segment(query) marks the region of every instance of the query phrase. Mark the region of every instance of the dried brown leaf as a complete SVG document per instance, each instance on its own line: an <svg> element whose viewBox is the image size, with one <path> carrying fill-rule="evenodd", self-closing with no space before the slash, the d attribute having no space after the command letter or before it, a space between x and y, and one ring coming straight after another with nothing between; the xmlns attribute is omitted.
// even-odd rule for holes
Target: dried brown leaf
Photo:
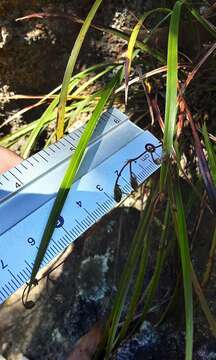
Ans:
<svg viewBox="0 0 216 360"><path fill-rule="evenodd" d="M100 343L102 339L102 328L101 326L98 322L88 333L79 339L75 345L73 350L69 356L67 360L90 360L95 353L97 349L97 348Z"/></svg>

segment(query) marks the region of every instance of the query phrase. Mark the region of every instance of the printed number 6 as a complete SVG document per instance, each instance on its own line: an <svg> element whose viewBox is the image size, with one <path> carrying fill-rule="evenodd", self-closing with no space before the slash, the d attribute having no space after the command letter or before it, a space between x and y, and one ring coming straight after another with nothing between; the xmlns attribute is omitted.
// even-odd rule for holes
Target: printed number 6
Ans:
<svg viewBox="0 0 216 360"><path fill-rule="evenodd" d="M30 245L33 246L35 245L35 240L31 237L29 238L27 239L29 240L27 240Z"/></svg>

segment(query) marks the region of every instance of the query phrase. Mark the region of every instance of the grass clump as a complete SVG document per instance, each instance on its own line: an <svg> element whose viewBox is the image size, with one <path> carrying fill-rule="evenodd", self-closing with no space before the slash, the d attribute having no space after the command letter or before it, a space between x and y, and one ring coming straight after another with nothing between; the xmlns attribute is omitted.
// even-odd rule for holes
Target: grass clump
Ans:
<svg viewBox="0 0 216 360"><path fill-rule="evenodd" d="M208 106L201 100L204 107L197 111L200 101L196 95L197 89L211 98L208 87L203 79L211 75L213 85L216 78L210 71L214 63L214 56L216 31L211 19L200 15L199 10L186 1L175 1L162 7L144 13L131 30L130 34L106 26L93 23L93 18L99 6L106 6L101 0L96 0L85 20L73 17L73 21L81 23L81 29L68 62L63 82L60 86L38 101L34 106L40 106L50 100L50 104L40 118L1 139L0 144L10 147L23 137L28 138L21 154L26 157L32 152L42 132L49 124L56 123L48 143L56 136L58 140L70 127L81 114L89 114L89 122L74 154L64 177L46 227L32 273L29 290L33 284L55 226L56 220L63 206L86 148L99 118L111 98L116 105L130 111L135 122L152 131L162 140L164 155L159 178L149 180L147 200L124 268L112 311L108 319L100 352L108 359L122 342L135 332L148 316L148 312L154 301L167 259L174 254L179 263L173 294L183 289L184 293L185 321L185 360L191 360L193 356L194 326L194 303L197 298L214 335L216 326L214 318L208 306L202 286L207 286L212 266L212 259L215 252L215 230L212 235L212 242L201 287L193 265L193 254L192 239L197 233L197 226L190 232L188 224L190 217L199 217L201 211L206 211L210 217L216 212L216 167L214 127L209 116L207 123L204 113L208 112ZM77 57L86 34L90 26L96 31L102 31L125 41L127 48L126 54L119 62L97 64L79 73L73 74ZM205 36L201 39L201 45L205 45L205 37L211 40L206 51L200 46L200 53L193 54L193 42L188 49L182 48L184 28L195 24ZM147 286L143 288L145 276L148 266L148 257L151 253L152 235L151 227L154 222L160 223L161 237L155 260L155 269ZM153 14L153 24L143 38L142 29L147 19L151 19ZM154 47L156 33L167 45L166 49L158 43L158 48ZM185 201L183 185L186 181L191 195ZM128 301L128 294L129 287L135 276L134 291ZM158 313L158 322L166 317L167 309ZM104 80L105 86L98 85L96 90L92 86L100 79ZM172 296L167 308L173 304L176 296ZM52 14L39 14L46 17L52 20ZM137 66L143 71L136 76ZM151 119L147 116L151 112Z"/></svg>

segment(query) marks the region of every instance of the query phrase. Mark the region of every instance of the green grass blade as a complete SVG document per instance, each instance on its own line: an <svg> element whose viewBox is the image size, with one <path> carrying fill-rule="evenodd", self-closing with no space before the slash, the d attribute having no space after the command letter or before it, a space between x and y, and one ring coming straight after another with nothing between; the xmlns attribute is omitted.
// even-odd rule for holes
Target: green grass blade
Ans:
<svg viewBox="0 0 216 360"><path fill-rule="evenodd" d="M144 40L143 41L144 44L147 44L149 40L155 33L166 21L171 15L172 11L168 8L161 8L163 11L164 12L168 14L154 26L146 36Z"/></svg>
<svg viewBox="0 0 216 360"><path fill-rule="evenodd" d="M191 273L194 289L196 293L200 303L200 305L207 320L209 324L212 333L216 338L216 322L211 312L206 299L203 292L198 280L196 274L192 265L192 262L191 264Z"/></svg>
<svg viewBox="0 0 216 360"><path fill-rule="evenodd" d="M59 190L56 197L55 201L47 222L40 244L33 267L28 288L27 297L36 277L38 271L41 265L52 235L55 229L56 222L59 215L63 207L69 191L81 162L86 148L95 128L105 105L112 94L117 83L119 79L119 73L117 73L112 80L107 86L104 90L102 95L81 137L77 147L70 161Z"/></svg>
<svg viewBox="0 0 216 360"><path fill-rule="evenodd" d="M158 9L151 10L143 14L137 23L134 27L131 33L128 43L127 53L125 63L125 102L127 105L128 85L129 76L130 74L132 61L134 49L136 44L139 33L144 21L145 21L147 17L156 12L169 12L170 10L163 8L156 8Z"/></svg>
<svg viewBox="0 0 216 360"><path fill-rule="evenodd" d="M174 6L171 17L170 21L168 42L167 65L167 72L166 93L165 116L165 125L163 143L163 148L166 155L171 156L173 149L173 141L175 130L176 125L177 105L177 97L178 75L178 45L179 27L182 3L179 1L177 1ZM163 163L161 169L160 186L162 190L163 188L166 177L166 172L167 166Z"/></svg>
<svg viewBox="0 0 216 360"><path fill-rule="evenodd" d="M43 114L42 115L36 126L31 133L31 134L28 140L24 145L21 151L21 154L23 158L27 158L30 154L31 150L35 143L38 136L42 130L44 126L48 121L51 115L52 116L54 111L57 107L59 100L59 94L50 104ZM76 80L72 81L69 87L69 92L78 84L79 80L75 79Z"/></svg>
<svg viewBox="0 0 216 360"><path fill-rule="evenodd" d="M15 143L22 137L26 135L34 129L37 125L39 121L39 119L28 124L23 126L14 132L9 134L5 136L0 139L0 145L5 147L9 147L13 145Z"/></svg>
<svg viewBox="0 0 216 360"><path fill-rule="evenodd" d="M70 56L65 72L62 85L60 97L57 114L57 118L56 131L57 139L59 139L63 136L64 132L64 125L65 107L67 99L68 88L69 84L75 65L78 56L87 32L94 17L102 1L103 0L95 0L95 1L84 22L77 37Z"/></svg>
<svg viewBox="0 0 216 360"><path fill-rule="evenodd" d="M69 127L74 123L81 113L87 113L91 114L94 111L95 105L98 99L95 98L100 98L101 94L103 90L100 91L98 91L93 94L88 96L83 100L71 105L68 109L68 111L66 107L65 125L65 129L68 130ZM56 139L56 131L54 130L51 135L47 141L45 146L47 146Z"/></svg>
<svg viewBox="0 0 216 360"><path fill-rule="evenodd" d="M148 45L143 42L139 40L136 40L135 45L135 47L140 49L144 52L147 53L157 60L161 63L163 64L166 62L165 58L161 52L155 49L150 48ZM92 25L93 28L100 31L113 35L128 42L130 38L130 35L120 30L112 28L113 27L99 26Z"/></svg>
<svg viewBox="0 0 216 360"><path fill-rule="evenodd" d="M103 26L93 25L92 23L91 27L99 31L114 35L115 36L128 42L130 38L130 35L120 30L107 26ZM135 46L136 48L140 48L143 52L147 53L156 59L161 63L165 63L165 59L162 53L158 51L149 47L148 45L141 41L137 40L136 41ZM79 18L73 18L73 21L75 21L79 23L83 23L83 20Z"/></svg>
<svg viewBox="0 0 216 360"><path fill-rule="evenodd" d="M188 240L186 224L185 215L181 192L180 188L179 179L177 179L175 184L172 183L172 179L169 179L169 190L171 203L170 205L172 209L174 223L180 251L181 262L183 277L185 308L186 334L186 343L185 360L192 360L193 350L193 295L192 290L191 269L190 256Z"/></svg>
<svg viewBox="0 0 216 360"><path fill-rule="evenodd" d="M126 334L134 315L135 314L139 298L142 291L143 283L147 265L149 252L149 224L150 226L149 222L148 225L145 231L143 243L143 247L141 256L140 261L138 274L136 278L133 293L127 313L127 315L119 335L115 342L123 340ZM141 252L141 248L140 247L139 252Z"/></svg>
<svg viewBox="0 0 216 360"><path fill-rule="evenodd" d="M58 105L59 99L59 94L49 105L38 121L37 120L36 126L32 127L33 130L27 141L25 143L21 150L21 154L24 158L28 157L40 133L48 123L56 118L56 110ZM101 68L105 68L106 69L96 75L97 76L91 78L77 89L74 93L78 94L99 77L104 75L107 71L111 71L111 67L115 65L104 63L92 66L77 74L70 79L68 90L68 96L71 92L79 83L82 80L91 73L92 73ZM74 107L74 103L70 106Z"/></svg>
<svg viewBox="0 0 216 360"><path fill-rule="evenodd" d="M164 143L164 149L167 154L170 155L172 151L173 147L173 140L176 122L177 106L177 93L178 71L178 42L179 28L181 9L182 5L180 1L177 1L174 7L171 17L169 31L168 45L167 64L167 73L166 94L165 117Z"/></svg>
<svg viewBox="0 0 216 360"><path fill-rule="evenodd" d="M214 262L214 258L216 251L216 226L215 228L212 240L207 262L205 271L203 276L202 285L201 285L203 289L206 286L210 278L213 267Z"/></svg>
<svg viewBox="0 0 216 360"><path fill-rule="evenodd" d="M108 322L107 331L105 338L107 339L106 354L107 358L115 345L116 341L116 336L119 323L120 319L124 306L130 283L132 276L137 264L140 255L140 251L143 241L145 237L145 233L149 223L153 212L153 207L154 201L151 199L154 198L153 193L148 197L152 200L149 200L142 217L140 221L132 242L127 261L122 274L119 284L119 288L114 302L113 309Z"/></svg>
<svg viewBox="0 0 216 360"><path fill-rule="evenodd" d="M140 323L142 323L145 319L147 313L152 303L159 282L162 269L166 254L166 249L165 244L167 240L169 228L169 223L170 217L169 219L170 211L169 204L168 204L165 212L162 230L159 249L158 251L155 268L154 267L154 272L150 282L145 292L143 297L145 302L144 301L144 306L142 312L141 318L140 319Z"/></svg>
<svg viewBox="0 0 216 360"><path fill-rule="evenodd" d="M86 88L97 80L99 79L109 72L114 69L116 65L112 65L108 66L103 70L97 74L86 81L81 85L73 92L73 96L77 96L85 90Z"/></svg>
<svg viewBox="0 0 216 360"><path fill-rule="evenodd" d="M216 38L216 29L214 25L212 24L206 19L200 15L196 9L192 8L190 4L187 3L189 2L185 2L185 4L193 17L215 38Z"/></svg>
<svg viewBox="0 0 216 360"><path fill-rule="evenodd" d="M120 332L119 337L120 341L123 340L127 332L135 314L140 296L143 288L143 284L148 254L149 256L149 240L148 242L149 235L149 231L150 221L149 221L147 230L145 230L144 242L143 251L140 263L140 268L136 279L133 293L127 313L127 315L122 328ZM162 234L156 264L152 278L145 292L143 297L145 300L145 304L139 323L142 323L148 310L152 300L159 281L162 266L165 256L165 248L164 246L166 238L167 238L168 224L169 206L168 205L165 213L164 222L162 230Z"/></svg>
<svg viewBox="0 0 216 360"><path fill-rule="evenodd" d="M211 174L215 185L216 185L216 157L215 152L211 143L208 135L208 131L205 123L202 128L202 132L204 139L205 146L207 151L209 164L211 170Z"/></svg>
<svg viewBox="0 0 216 360"><path fill-rule="evenodd" d="M34 138L32 143L31 143L29 151L31 151L32 147L35 143L37 139L37 135L39 135L40 131L44 130L52 121L56 120L56 107L51 113L45 117L41 123L41 118L37 119L28 124L23 126L17 130L5 136L0 139L0 145L6 147L10 147L14 144L21 138L23 137L36 130L36 133L34 132ZM93 111L95 103L100 96L102 91L97 91L83 100L80 100L76 102L73 102L70 106L66 108L66 113L65 120L66 124L70 123L71 119L74 120L76 115L79 116L79 111L76 110L81 107L81 103L85 105L89 100L89 105ZM84 112L89 112L88 106L81 111ZM28 141L24 144L27 145ZM53 139L53 135L52 136Z"/></svg>
<svg viewBox="0 0 216 360"><path fill-rule="evenodd" d="M76 16L70 15L55 14L47 13L33 13L35 14L28 15L28 16L17 19L16 18L17 21L30 19L31 18L37 17L42 18L55 17L65 18L68 20L82 24L84 23L84 20ZM129 40L129 36L128 34L116 29L112 28L113 27L95 25L91 24L90 26L93 28L102 32L108 33L118 37L127 41ZM154 49L152 49L141 41L136 40L136 47L140 48L143 51L151 55L160 62L164 63L165 59L162 54L158 51Z"/></svg>

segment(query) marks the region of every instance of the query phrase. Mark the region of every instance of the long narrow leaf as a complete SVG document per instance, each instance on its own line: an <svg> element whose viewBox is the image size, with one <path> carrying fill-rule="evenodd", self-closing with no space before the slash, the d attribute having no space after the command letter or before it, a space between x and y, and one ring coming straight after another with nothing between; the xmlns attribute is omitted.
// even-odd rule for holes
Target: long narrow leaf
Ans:
<svg viewBox="0 0 216 360"><path fill-rule="evenodd" d="M192 290L191 269L190 256L188 240L186 223L184 209L180 187L179 183L179 179L176 180L176 184L173 184L169 176L169 186L170 198L172 202L170 205L173 210L173 217L180 250L181 261L183 276L184 291L185 307L186 335L186 343L185 360L192 360L193 348L193 295Z"/></svg>
<svg viewBox="0 0 216 360"><path fill-rule="evenodd" d="M165 116L165 122L164 137L163 141L164 145L164 151L166 155L170 156L173 150L173 141L175 130L176 125L177 103L177 97L178 75L178 43L179 27L182 3L179 1L177 1L174 6L171 17L169 29L168 45L167 64L167 72L166 93ZM164 164L162 164L160 178L160 186L162 191L165 182L167 166Z"/></svg>
<svg viewBox="0 0 216 360"><path fill-rule="evenodd" d="M194 141L196 154L197 154L199 167L206 189L212 209L216 214L216 188L213 182L213 181L203 149L201 143L196 127L195 127L192 115L186 103L185 99L183 99L185 104L185 109L186 115L190 125Z"/></svg>
<svg viewBox="0 0 216 360"><path fill-rule="evenodd" d="M165 244L167 240L169 228L169 212L170 214L169 204L168 204L165 212L162 231L161 235L160 244L160 245L157 256L156 263L153 275L151 280L145 292L143 297L145 302L143 307L142 314L140 319L140 323L144 323L143 322L150 307L156 291L160 278L164 261L165 261L166 249Z"/></svg>
<svg viewBox="0 0 216 360"><path fill-rule="evenodd" d="M215 39L216 37L216 30L215 26L206 19L200 15L196 9L192 8L188 1L186 1L185 4L191 13L191 15L207 30Z"/></svg>
<svg viewBox="0 0 216 360"><path fill-rule="evenodd" d="M205 145L208 155L208 159L211 171L211 174L215 185L216 187L216 155L212 145L209 138L208 131L205 123L202 128L202 131L204 139Z"/></svg>
<svg viewBox="0 0 216 360"><path fill-rule="evenodd" d="M167 237L168 227L168 223L169 207L168 205L165 213L163 226L161 239L157 257L156 264L152 278L149 284L144 293L143 299L145 300L145 303L138 325L143 323L147 312L150 306L156 290L159 281L160 275L162 268L163 262L165 258L165 247L164 245ZM143 286L146 265L147 259L145 258L149 255L147 244L148 246L148 240L149 234L148 231L144 239L145 240L144 245L143 251L143 255L140 262L140 269L136 280L132 297L125 321L119 335L120 339L123 340L125 335L134 316L137 308L138 302ZM137 326L132 330L136 330Z"/></svg>
<svg viewBox="0 0 216 360"><path fill-rule="evenodd" d="M103 0L95 0L95 1L84 22L77 37L70 56L65 72L62 85L59 103L57 115L57 120L56 131L57 139L59 139L63 136L64 132L64 123L65 107L67 99L68 88L71 76L75 66L76 61L87 32L94 17L102 1Z"/></svg>
<svg viewBox="0 0 216 360"><path fill-rule="evenodd" d="M211 312L206 299L203 292L198 280L192 264L191 262L191 273L194 289L196 293L200 303L200 305L207 320L209 324L212 333L216 338L216 322Z"/></svg>
<svg viewBox="0 0 216 360"><path fill-rule="evenodd" d="M116 297L113 308L110 318L108 322L108 329L106 334L107 338L106 356L108 357L110 353L115 345L116 341L116 336L119 323L120 319L124 306L130 283L131 279L139 259L140 251L142 243L145 237L145 233L150 221L150 217L152 216L153 212L153 206L154 202L151 198L155 196L150 196L151 200L146 206L145 212L140 220L138 227L134 236L128 258L121 277L120 284Z"/></svg>
<svg viewBox="0 0 216 360"><path fill-rule="evenodd" d="M24 145L22 148L21 153L21 154L23 157L24 158L28 157L32 148L35 143L38 136L42 130L44 126L45 122L46 124L51 115L52 115L58 104L59 100L59 94L50 104L42 115L36 126L33 130L28 140ZM75 87L78 83L78 79L76 79L70 84L69 91L71 91L73 87Z"/></svg>
<svg viewBox="0 0 216 360"><path fill-rule="evenodd" d="M146 19L147 17L156 12L170 12L170 10L165 8L157 8L144 13L139 20L133 29L130 36L128 44L127 53L125 61L125 102L127 105L128 87L129 75L130 75L132 59L135 45L136 45L137 39L138 36L143 23Z"/></svg>
<svg viewBox="0 0 216 360"><path fill-rule="evenodd" d="M74 180L77 171L83 158L84 152L91 137L96 126L103 109L109 98L113 92L116 85L119 79L119 73L117 73L110 82L105 89L81 137L77 147L70 161L62 182L59 189L45 228L40 244L33 267L28 288L27 297L28 297L30 291L42 262L46 251L53 233L54 232L57 219L63 207L71 186Z"/></svg>
<svg viewBox="0 0 216 360"><path fill-rule="evenodd" d="M28 20L32 18L47 18L51 17L56 18L66 18L67 20L71 20L71 21L83 24L84 20L76 16L72 15L59 14L51 13L34 13L24 17L16 19L16 21L19 21ZM113 27L95 25L91 24L90 26L95 29L106 33L111 34L126 41L129 41L130 36L126 33L120 30L112 28ZM160 62L165 64L165 59L164 57L158 50L150 48L148 45L141 41L137 40L135 46L145 52L152 56Z"/></svg>
<svg viewBox="0 0 216 360"><path fill-rule="evenodd" d="M216 251L216 226L215 228L212 240L207 262L205 271L203 277L202 284L202 288L204 288L207 284L210 278L214 262L214 258Z"/></svg>
<svg viewBox="0 0 216 360"><path fill-rule="evenodd" d="M130 301L130 304L127 313L127 315L119 335L118 338L119 341L123 340L126 334L130 324L133 319L134 314L135 314L138 302L143 286L144 276L145 276L148 258L149 252L149 223L146 230L143 241L143 247L141 256L140 260L139 269L135 282L132 298Z"/></svg>

